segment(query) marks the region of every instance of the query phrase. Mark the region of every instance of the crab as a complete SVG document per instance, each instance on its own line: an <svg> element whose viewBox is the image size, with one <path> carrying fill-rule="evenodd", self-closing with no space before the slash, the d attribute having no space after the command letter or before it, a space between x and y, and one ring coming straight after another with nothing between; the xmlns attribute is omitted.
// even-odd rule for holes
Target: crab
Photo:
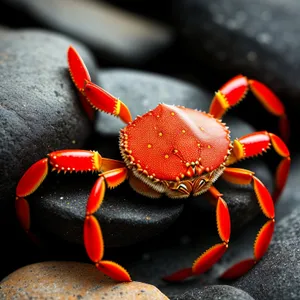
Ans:
<svg viewBox="0 0 300 300"><path fill-rule="evenodd" d="M26 198L37 190L48 174L49 167L58 172L71 172L86 171L95 172L99 175L91 191L87 202L83 228L83 241L88 257L100 271L118 281L131 281L130 274L121 266L114 261L103 260L104 252L104 242L100 224L94 215L104 200L106 188L115 188L126 180L136 192L150 198L159 198L164 195L170 198L183 199L205 193L215 207L217 228L220 242L212 246L198 257L191 266L164 277L165 281L179 281L206 272L219 260L228 249L231 232L231 224L229 210L221 192L216 189L213 184L220 177L230 183L242 185L252 185L259 205L266 221L258 232L254 245L254 256L237 263L222 274L221 278L235 278L243 275L257 263L267 251L273 234L275 222L274 204L278 199L286 183L290 166L290 153L284 141L288 138L288 121L283 104L275 94L266 86L258 81L239 75L230 80L215 93L208 113L184 107L160 103L156 108L132 120L130 112L125 104L92 82L88 71L82 59L76 50L71 45L67 53L70 75L79 93L81 102L89 118L93 121L95 111L98 110L120 118L127 125L120 130L119 147L123 161L103 157L96 151L75 149L54 151L35 163L27 170L18 183L16 190L16 214L23 229L30 235L30 207ZM255 132L231 141L229 128L220 120L228 110L244 99L248 90L252 91L258 101L272 114L279 117L279 126L282 138L266 131ZM262 182L249 170L231 166L238 161L264 153L272 146L281 158L276 171L274 192L272 196Z"/></svg>

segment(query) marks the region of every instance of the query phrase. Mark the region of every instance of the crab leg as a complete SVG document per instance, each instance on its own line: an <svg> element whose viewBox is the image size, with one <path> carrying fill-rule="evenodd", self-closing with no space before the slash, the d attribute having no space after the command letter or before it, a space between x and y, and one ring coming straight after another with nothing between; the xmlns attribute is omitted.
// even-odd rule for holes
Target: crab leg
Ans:
<svg viewBox="0 0 300 300"><path fill-rule="evenodd" d="M277 136L275 134L269 133L266 131L262 131L249 134L235 140L233 146L233 150L226 163L227 166L232 164L242 159L254 156L259 154L263 154L272 145L275 150L282 158L282 159L277 168L275 178L275 189L273 195L274 202L277 201L285 185L287 180L291 162L289 150L283 141Z"/></svg>
<svg viewBox="0 0 300 300"><path fill-rule="evenodd" d="M94 171L99 172L117 168L124 167L124 163L120 161L103 158L98 152L83 150L63 150L50 153L47 158L44 158L35 163L27 170L18 183L16 190L16 213L21 225L26 232L29 232L30 226L30 212L29 205L25 197L34 193L43 182L48 174L49 168L49 163L53 171L62 172Z"/></svg>
<svg viewBox="0 0 300 300"><path fill-rule="evenodd" d="M258 178L254 176L254 172L245 169L235 168L226 168L222 176L226 181L236 184L246 185L251 184L253 185L257 200L263 213L268 219L259 231L257 235L256 239L254 243L254 258L246 259L236 264L226 271L220 278L227 279L233 279L241 276L250 270L262 257L266 252L271 241L274 230L275 222L275 211L273 201L271 196L267 189L264 185Z"/></svg>
<svg viewBox="0 0 300 300"><path fill-rule="evenodd" d="M53 171L62 172L80 172L78 171L102 172L99 178L96 182L89 197L87 205L84 227L84 243L90 258L96 263L98 269L102 271L106 274L117 280L128 281L130 278L127 272L121 267L115 263L107 261L99 261L103 258L104 246L100 226L97 220L92 214L99 208L104 196L105 188L104 177L108 187L112 188L123 182L127 176L127 170L124 163L116 160L103 158L98 152L85 150L75 150L63 150L50 153L47 158L44 158L35 163L27 170L18 183L16 190L16 201L15 203L17 216L22 227L30 236L33 236L30 230L30 209L28 201L24 198L35 192L43 182L48 174L50 165Z"/></svg>
<svg viewBox="0 0 300 300"><path fill-rule="evenodd" d="M242 75L238 75L230 80L224 85L221 88L215 95L212 101L209 112L216 118L222 118L228 109L234 106L244 99L249 89L250 89L255 96L259 101L266 109L269 112L274 115L279 117L279 125L280 133L284 140L287 141L289 137L289 123L287 117L285 113L285 109L282 103L278 97L266 86L260 82L255 80L249 79Z"/></svg>
<svg viewBox="0 0 300 300"><path fill-rule="evenodd" d="M189 277L201 274L205 272L211 268L223 255L227 250L230 237L231 229L230 214L226 202L223 200L222 195L216 188L212 186L208 191L212 197L213 202L216 206L216 216L218 233L220 238L222 242L216 244L207 250L201 255L196 259L192 267L188 268L182 269L168 276L164 277L164 280L172 282L179 281L183 280Z"/></svg>
<svg viewBox="0 0 300 300"><path fill-rule="evenodd" d="M92 82L88 71L82 59L76 50L71 46L70 46L67 54L70 74L73 81L78 90L81 94L80 99L83 106L87 114L92 121L94 118L94 110L99 110L113 115L118 117L127 124L131 122L132 118L129 110L125 104L120 100L116 98L103 89Z"/></svg>
<svg viewBox="0 0 300 300"><path fill-rule="evenodd" d="M104 244L100 224L93 214L99 209L103 201L105 193L106 185L110 188L113 188L125 181L127 177L127 168L123 167L102 173L96 182L89 197L86 208L86 215L84 223L84 242L87 253L89 257L95 264L98 269L115 280L124 282L127 281L131 281L129 273L122 267L116 263L111 261L102 260L104 253Z"/></svg>

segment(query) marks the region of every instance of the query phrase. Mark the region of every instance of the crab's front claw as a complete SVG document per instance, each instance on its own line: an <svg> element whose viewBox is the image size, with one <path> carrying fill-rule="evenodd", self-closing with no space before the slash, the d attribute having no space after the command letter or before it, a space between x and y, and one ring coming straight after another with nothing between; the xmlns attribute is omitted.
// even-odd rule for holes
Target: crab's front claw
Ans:
<svg viewBox="0 0 300 300"><path fill-rule="evenodd" d="M81 93L80 98L82 104L87 114L92 121L94 118L94 110L99 110L118 117L127 124L131 122L132 118L129 110L125 104L120 100L116 98L100 87L92 82L88 71L82 59L76 50L71 46L70 46L67 54L69 67L69 71L72 79L79 92Z"/></svg>
<svg viewBox="0 0 300 300"><path fill-rule="evenodd" d="M91 82L86 82L84 90L85 95L87 99L90 104L94 109L99 110L118 117L127 124L131 122L132 118L129 110L127 106L120 100L116 98L106 91L97 85Z"/></svg>
<svg viewBox="0 0 300 300"><path fill-rule="evenodd" d="M84 90L85 85L86 81L91 81L91 78L87 69L82 59L76 50L71 46L70 46L67 53L68 62L70 75L75 85L80 92L83 92Z"/></svg>

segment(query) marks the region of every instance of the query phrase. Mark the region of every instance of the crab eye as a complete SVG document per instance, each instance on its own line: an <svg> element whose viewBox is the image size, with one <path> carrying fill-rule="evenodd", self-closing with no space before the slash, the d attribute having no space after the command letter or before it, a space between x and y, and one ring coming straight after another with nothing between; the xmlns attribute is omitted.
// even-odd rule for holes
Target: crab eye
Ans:
<svg viewBox="0 0 300 300"><path fill-rule="evenodd" d="M183 183L179 184L177 187L177 191L187 195L191 194L190 193L189 186Z"/></svg>
<svg viewBox="0 0 300 300"><path fill-rule="evenodd" d="M199 188L201 188L206 184L206 180L205 179L201 179L199 183Z"/></svg>
<svg viewBox="0 0 300 300"><path fill-rule="evenodd" d="M178 185L177 189L182 191L186 191L187 190L187 186L184 184L182 183Z"/></svg>

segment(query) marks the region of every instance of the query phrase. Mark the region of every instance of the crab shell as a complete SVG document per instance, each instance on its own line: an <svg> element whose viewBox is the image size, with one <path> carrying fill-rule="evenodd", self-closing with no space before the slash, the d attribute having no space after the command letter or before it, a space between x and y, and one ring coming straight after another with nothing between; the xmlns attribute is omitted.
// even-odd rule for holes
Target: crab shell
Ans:
<svg viewBox="0 0 300 300"><path fill-rule="evenodd" d="M188 197L190 194L197 195L206 191L211 185L222 173L225 167L225 162L232 149L229 132L228 128L219 120L207 113L179 106L163 104L159 104L156 108L143 115L138 117L124 128L120 131L120 148L122 156L127 166L136 177L159 193L166 193L169 197L176 198L181 198Z"/></svg>

